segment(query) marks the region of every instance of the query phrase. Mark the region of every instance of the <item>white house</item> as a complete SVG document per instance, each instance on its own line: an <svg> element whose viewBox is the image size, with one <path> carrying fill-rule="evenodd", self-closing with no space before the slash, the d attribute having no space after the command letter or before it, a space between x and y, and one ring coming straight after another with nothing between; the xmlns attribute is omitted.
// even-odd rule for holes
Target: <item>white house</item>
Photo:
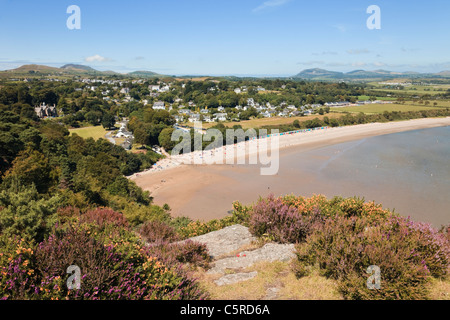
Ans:
<svg viewBox="0 0 450 320"><path fill-rule="evenodd" d="M165 106L164 102L160 101L156 102L155 102L153 106L153 109L156 110L165 110Z"/></svg>
<svg viewBox="0 0 450 320"><path fill-rule="evenodd" d="M215 114L214 115L214 119L220 121L226 121L227 119L227 113L217 113Z"/></svg>

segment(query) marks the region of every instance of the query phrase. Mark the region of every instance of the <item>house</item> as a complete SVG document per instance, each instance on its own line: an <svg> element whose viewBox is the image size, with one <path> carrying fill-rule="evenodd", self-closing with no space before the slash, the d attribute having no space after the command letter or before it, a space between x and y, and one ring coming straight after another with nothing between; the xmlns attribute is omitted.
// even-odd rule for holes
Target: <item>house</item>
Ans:
<svg viewBox="0 0 450 320"><path fill-rule="evenodd" d="M205 121L203 122L214 122L214 120L210 117L212 116L206 115L208 116L204 116L203 120Z"/></svg>
<svg viewBox="0 0 450 320"><path fill-rule="evenodd" d="M183 122L184 118L183 116L179 115L175 115L173 116L174 118L177 123L179 122Z"/></svg>
<svg viewBox="0 0 450 320"><path fill-rule="evenodd" d="M158 85L149 85L148 89L152 92L153 91L158 91L160 90L160 86Z"/></svg>
<svg viewBox="0 0 450 320"><path fill-rule="evenodd" d="M312 115L313 111L311 110L306 110L302 112L304 113L303 114L306 116Z"/></svg>
<svg viewBox="0 0 450 320"><path fill-rule="evenodd" d="M56 108L56 105L50 106L49 106L44 103L39 106L35 107L35 112L39 118L53 117L57 117L58 115Z"/></svg>
<svg viewBox="0 0 450 320"><path fill-rule="evenodd" d="M214 115L214 120L221 121L226 121L227 119L227 113L217 113L215 114Z"/></svg>
<svg viewBox="0 0 450 320"><path fill-rule="evenodd" d="M190 111L192 110L187 109L184 109L177 111L181 114L189 116L192 112Z"/></svg>
<svg viewBox="0 0 450 320"><path fill-rule="evenodd" d="M225 108L223 106L219 106L218 109L219 112L225 111Z"/></svg>
<svg viewBox="0 0 450 320"><path fill-rule="evenodd" d="M120 91L120 93L125 94L129 94L130 90L129 88L122 88Z"/></svg>
<svg viewBox="0 0 450 320"><path fill-rule="evenodd" d="M153 106L153 109L156 110L165 110L165 106L164 102L160 101L156 102L155 102Z"/></svg>
<svg viewBox="0 0 450 320"><path fill-rule="evenodd" d="M191 114L188 120L190 122L196 122L200 121L201 117L201 115L199 114Z"/></svg>
<svg viewBox="0 0 450 320"><path fill-rule="evenodd" d="M128 151L132 149L132 144L130 140L127 140L121 144L121 147Z"/></svg>
<svg viewBox="0 0 450 320"><path fill-rule="evenodd" d="M253 98L248 98L247 101L247 105L251 106L255 106L255 102Z"/></svg>
<svg viewBox="0 0 450 320"><path fill-rule="evenodd" d="M240 88L236 88L235 90L234 88L234 92L237 94L240 94L242 92Z"/></svg>

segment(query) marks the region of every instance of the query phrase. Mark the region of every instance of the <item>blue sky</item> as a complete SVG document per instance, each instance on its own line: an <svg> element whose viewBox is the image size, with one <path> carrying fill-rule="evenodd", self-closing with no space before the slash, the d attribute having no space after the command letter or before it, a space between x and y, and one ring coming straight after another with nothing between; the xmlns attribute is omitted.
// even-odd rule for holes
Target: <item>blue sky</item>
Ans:
<svg viewBox="0 0 450 320"><path fill-rule="evenodd" d="M4 70L31 63L59 66L68 63L86 64L100 70L112 70L120 72L147 70L173 75L197 74L220 75L292 75L308 68L322 68L338 71L350 71L354 69L432 72L450 70L450 0L413 1L399 0L317 0L313 1L299 0L125 0L0 0L0 69ZM69 30L65 24L69 16L66 11L70 5L78 5L81 10L81 30ZM369 30L365 23L370 16L366 11L370 5L378 5L381 10L381 30Z"/></svg>

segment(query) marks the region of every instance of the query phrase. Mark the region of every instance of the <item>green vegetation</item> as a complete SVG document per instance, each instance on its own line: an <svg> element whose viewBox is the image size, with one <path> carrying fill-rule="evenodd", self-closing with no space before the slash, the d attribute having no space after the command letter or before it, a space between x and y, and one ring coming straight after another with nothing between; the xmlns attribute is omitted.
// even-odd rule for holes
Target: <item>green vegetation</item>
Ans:
<svg viewBox="0 0 450 320"><path fill-rule="evenodd" d="M216 113L221 105L232 118L246 121L212 125L223 133L227 127L239 128L277 129L283 132L326 126L338 126L450 115L449 92L440 90L436 95L425 94L413 99L406 90L396 97L398 104L388 105L392 109L340 109L341 114L319 106L315 111L319 114L308 117L262 119L255 109L240 112L235 106L246 104L250 98L261 105L286 103L297 106L347 100L353 102L362 96L391 99L389 91L371 84L324 83L273 79L183 79L175 80L165 92L150 92L149 86L161 84L158 78L141 79L102 75L104 82L87 85L73 77L73 73L95 72L68 65L68 73L57 75L59 70L30 67L19 70L22 76L31 75L28 82L0 81L0 299L202 299L210 297L201 284L192 277L192 272L209 268L210 259L204 246L185 239L236 224L246 225L262 242L273 241L297 244L298 261L287 275L288 264L253 267L259 271L267 268L267 279L281 278L286 288L282 297L302 298L301 292L293 286L311 283L321 288L332 286L319 297L355 299L420 299L434 296L433 285L448 288L447 276L449 256L448 234L399 217L377 206L358 199L289 197L262 199L250 208L235 202L233 214L223 219L203 222L171 217L169 205L154 206L152 196L126 177L152 167L161 157L146 146L160 145L167 150L173 149L174 116L181 105L193 112L208 107L209 113ZM144 145L137 153L128 152L104 139L106 133L113 128L116 116L129 118L128 129L134 133L136 143ZM366 267L374 263L385 271L380 291L368 291L364 284ZM70 264L82 268L84 286L78 290L67 289L65 282ZM61 117L40 119L33 108L43 103L57 106ZM264 285L261 277L254 279L252 297L260 299ZM66 81L40 81L46 71ZM152 109L157 100L173 107L171 111ZM214 299L230 291L219 292L210 287ZM239 94L234 92L235 87L247 89ZM399 254L386 257L388 250Z"/></svg>
<svg viewBox="0 0 450 320"><path fill-rule="evenodd" d="M436 109L439 109L439 107L429 106L414 104L402 104L394 103L392 104L372 104L360 106L336 108L331 108L331 112L342 112L359 113L361 112L365 114L381 114L385 112L385 111L390 112L399 112L420 111L424 111Z"/></svg>
<svg viewBox="0 0 450 320"><path fill-rule="evenodd" d="M94 127L89 127L73 129L69 129L70 134L72 135L76 134L81 137L85 139L89 138L93 138L95 140L102 139L100 138L106 139L105 136L106 135L108 131L104 128L101 126L98 126Z"/></svg>

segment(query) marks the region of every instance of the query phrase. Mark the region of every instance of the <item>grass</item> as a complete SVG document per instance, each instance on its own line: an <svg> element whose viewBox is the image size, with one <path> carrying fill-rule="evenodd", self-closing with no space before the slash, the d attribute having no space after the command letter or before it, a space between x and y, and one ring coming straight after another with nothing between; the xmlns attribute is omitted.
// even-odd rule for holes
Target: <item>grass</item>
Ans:
<svg viewBox="0 0 450 320"><path fill-rule="evenodd" d="M449 275L444 279L432 279L430 283L430 299L435 300L450 300L450 275Z"/></svg>
<svg viewBox="0 0 450 320"><path fill-rule="evenodd" d="M342 300L343 296L337 292L337 282L325 278L315 273L309 276L298 279L292 271L290 263L276 261L278 262L261 262L243 270L238 270L238 272L250 272L257 271L258 275L254 278L250 280L234 284L221 286L217 286L214 281L221 277L218 275L209 275L203 272L195 274L203 288L210 293L212 300L266 300L269 288L277 290L275 299L282 300ZM228 271L227 274L233 273L233 271Z"/></svg>
<svg viewBox="0 0 450 320"><path fill-rule="evenodd" d="M382 85L377 82L372 82L369 84L375 86L375 88L371 88L370 91L385 92L400 93L422 95L428 94L431 95L436 95L441 93L445 93L446 91L450 89L450 84L423 85L412 85L403 87L403 89L389 88L383 88L387 85ZM405 82L403 81L397 81L395 80L391 82Z"/></svg>
<svg viewBox="0 0 450 320"><path fill-rule="evenodd" d="M390 111L388 112L397 111L401 112L414 111L418 111L436 109L442 108L444 106L442 102L436 107L432 106L433 105L427 106L422 105L409 103L401 104L394 103L392 104L372 104L368 105L360 106L337 108L331 108L331 112L344 112L357 113L362 112L368 114L379 114L385 111Z"/></svg>
<svg viewBox="0 0 450 320"><path fill-rule="evenodd" d="M89 138L93 138L95 140L102 138L106 139L105 136L108 131L101 126L96 126L94 127L87 127L83 128L71 129L69 130L71 135L75 133L81 137L85 139Z"/></svg>
<svg viewBox="0 0 450 320"><path fill-rule="evenodd" d="M255 119L237 122L221 122L225 126L231 128L235 125L241 125L243 129L256 128L264 126L291 124L296 120L299 120L299 122L302 122L316 118L322 119L326 116L330 118L337 118L342 115L338 113L330 113L323 115L314 115L302 117L289 117L291 118L278 117ZM207 129L217 125L217 123L203 123L203 128Z"/></svg>
<svg viewBox="0 0 450 320"><path fill-rule="evenodd" d="M376 97L376 100L387 101L393 101L397 100L397 98L393 97ZM371 96L366 95L362 95L358 97L359 102L360 101L369 101Z"/></svg>

